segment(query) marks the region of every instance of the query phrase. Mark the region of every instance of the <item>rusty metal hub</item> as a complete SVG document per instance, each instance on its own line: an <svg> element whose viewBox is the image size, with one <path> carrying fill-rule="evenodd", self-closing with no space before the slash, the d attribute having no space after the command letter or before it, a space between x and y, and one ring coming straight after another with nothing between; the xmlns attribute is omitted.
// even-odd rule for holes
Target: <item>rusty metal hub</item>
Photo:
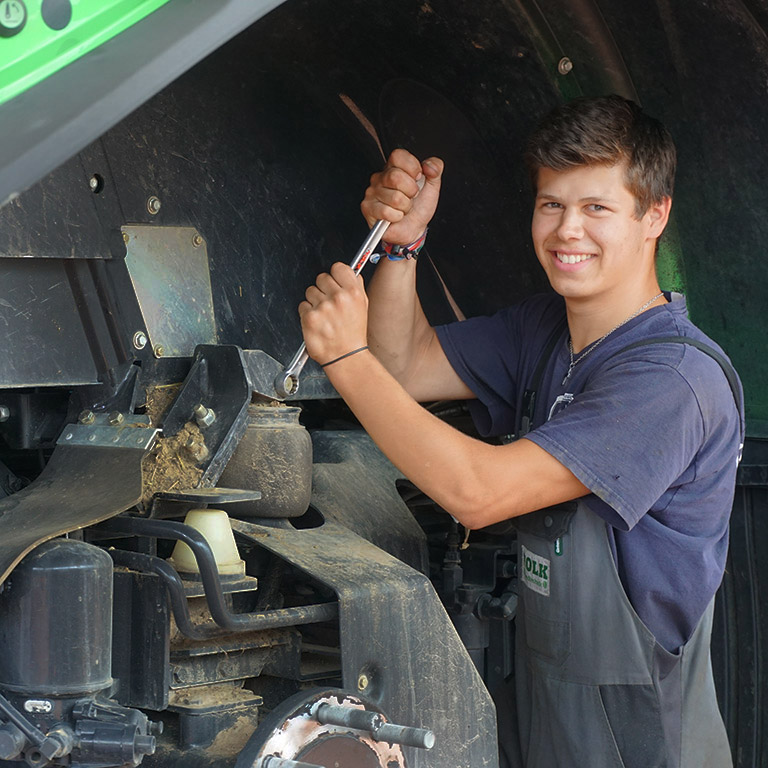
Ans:
<svg viewBox="0 0 768 768"><path fill-rule="evenodd" d="M388 720L376 705L360 696L339 690L323 690L311 693L303 692L291 698L265 718L239 756L235 768L261 768L270 757L328 768L408 768L400 744L377 740L372 732L350 726L319 722L317 710L324 704L367 712L379 716L384 723Z"/></svg>

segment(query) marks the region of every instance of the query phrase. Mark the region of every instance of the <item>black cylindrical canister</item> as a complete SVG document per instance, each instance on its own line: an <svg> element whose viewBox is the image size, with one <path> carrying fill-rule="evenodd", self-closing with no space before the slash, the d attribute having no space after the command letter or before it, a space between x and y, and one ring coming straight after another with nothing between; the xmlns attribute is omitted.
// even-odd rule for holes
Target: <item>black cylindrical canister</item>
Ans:
<svg viewBox="0 0 768 768"><path fill-rule="evenodd" d="M111 685L112 561L108 554L95 546L69 539L54 539L41 545L26 556L7 579L0 594L0 687L8 691L37 695L64 696L94 693Z"/></svg>
<svg viewBox="0 0 768 768"><path fill-rule="evenodd" d="M312 479L312 444L310 434L299 422L300 408L287 406L249 405L246 432L218 481L218 486L260 491L262 495L258 501L227 504L227 512L236 517L254 516L272 518L298 517L306 512L310 502Z"/></svg>

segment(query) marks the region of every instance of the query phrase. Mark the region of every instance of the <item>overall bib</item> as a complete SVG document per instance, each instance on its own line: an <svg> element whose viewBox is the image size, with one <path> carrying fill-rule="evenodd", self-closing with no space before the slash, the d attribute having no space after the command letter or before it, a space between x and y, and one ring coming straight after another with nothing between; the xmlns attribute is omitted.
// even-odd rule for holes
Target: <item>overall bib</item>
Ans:
<svg viewBox="0 0 768 768"><path fill-rule="evenodd" d="M661 646L633 609L619 577L609 539L607 524L581 500L515 518L518 546L519 597L516 627L514 694L509 688L496 691L501 765L508 768L732 768L732 759L724 725L717 704L710 660L710 641L714 602L709 605L688 642L675 655ZM696 340L678 336L645 339L626 346L622 351L653 344L687 344L717 360L729 382L739 413L743 413L739 382L729 362L718 352ZM546 362L552 354L563 328L553 330L525 395L517 435L525 435L533 425L536 396Z"/></svg>
<svg viewBox="0 0 768 768"><path fill-rule="evenodd" d="M730 768L732 762L725 729L716 702L709 652L713 604L707 610L690 640L676 655L660 646L634 611L621 584L610 547L606 524L582 502L567 504L517 518L520 581L515 666L519 757L508 755L526 768Z"/></svg>

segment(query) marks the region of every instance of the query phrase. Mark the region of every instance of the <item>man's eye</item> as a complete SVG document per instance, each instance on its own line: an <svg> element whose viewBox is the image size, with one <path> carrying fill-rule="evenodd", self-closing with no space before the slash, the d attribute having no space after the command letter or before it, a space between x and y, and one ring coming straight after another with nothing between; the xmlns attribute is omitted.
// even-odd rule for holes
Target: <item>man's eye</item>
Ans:
<svg viewBox="0 0 768 768"><path fill-rule="evenodd" d="M589 210L596 212L603 212L608 210L607 208L599 204L592 204L588 206Z"/></svg>
<svg viewBox="0 0 768 768"><path fill-rule="evenodd" d="M544 202L542 207L545 209L549 209L551 210L558 209L562 207L559 203L551 201L546 201L548 202Z"/></svg>

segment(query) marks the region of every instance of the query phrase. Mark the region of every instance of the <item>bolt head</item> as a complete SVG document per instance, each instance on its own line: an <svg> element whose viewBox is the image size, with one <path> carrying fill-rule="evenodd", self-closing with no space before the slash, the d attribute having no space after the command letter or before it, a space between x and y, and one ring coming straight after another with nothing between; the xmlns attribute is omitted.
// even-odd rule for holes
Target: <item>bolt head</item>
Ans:
<svg viewBox="0 0 768 768"><path fill-rule="evenodd" d="M129 234L127 232L123 232L122 235L123 240L126 244L129 242L130 238Z"/></svg>
<svg viewBox="0 0 768 768"><path fill-rule="evenodd" d="M148 198L147 203L147 209L150 214L155 215L158 213L161 207L161 202L159 198L153 195Z"/></svg>
<svg viewBox="0 0 768 768"><path fill-rule="evenodd" d="M89 181L89 185L91 190L95 192L99 187L99 181L98 177L94 176L92 176Z"/></svg>
<svg viewBox="0 0 768 768"><path fill-rule="evenodd" d="M361 673L358 678L357 684L358 690L362 691L368 688L370 684L370 681L368 677L365 673Z"/></svg>
<svg viewBox="0 0 768 768"><path fill-rule="evenodd" d="M207 427L214 423L216 416L215 412L211 409L202 404L198 404L193 410L194 418L200 428Z"/></svg>
<svg viewBox="0 0 768 768"><path fill-rule="evenodd" d="M558 63L558 72L562 75L566 75L572 71L573 67L573 62L567 57L562 57Z"/></svg>
<svg viewBox="0 0 768 768"><path fill-rule="evenodd" d="M209 457L210 453L206 445L195 438L190 438L186 444L185 447L187 454L196 462L201 462Z"/></svg>
<svg viewBox="0 0 768 768"><path fill-rule="evenodd" d="M8 421L10 417L10 410L7 406L1 405L0 408L0 422Z"/></svg>
<svg viewBox="0 0 768 768"><path fill-rule="evenodd" d="M118 426L124 422L124 416L121 412L117 411L109 412L108 418L110 425L114 426Z"/></svg>
<svg viewBox="0 0 768 768"><path fill-rule="evenodd" d="M137 331L133 337L133 344L136 349L143 349L146 345L148 341L146 334L142 331Z"/></svg>
<svg viewBox="0 0 768 768"><path fill-rule="evenodd" d="M154 353L157 358L161 358L164 354L164 347L159 345L154 348Z"/></svg>
<svg viewBox="0 0 768 768"><path fill-rule="evenodd" d="M194 247L198 247L202 245L204 241L201 235L197 233L195 233L192 239L193 245Z"/></svg>
<svg viewBox="0 0 768 768"><path fill-rule="evenodd" d="M78 419L80 423L86 425L93 424L95 420L95 414L90 409L84 409L79 415Z"/></svg>

